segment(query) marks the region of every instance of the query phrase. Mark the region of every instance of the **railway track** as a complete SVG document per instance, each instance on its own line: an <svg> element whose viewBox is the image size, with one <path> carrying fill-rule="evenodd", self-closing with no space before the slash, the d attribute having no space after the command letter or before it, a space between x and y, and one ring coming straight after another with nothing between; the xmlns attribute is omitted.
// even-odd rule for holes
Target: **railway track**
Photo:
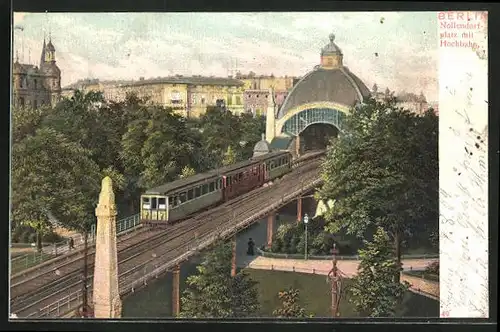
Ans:
<svg viewBox="0 0 500 332"><path fill-rule="evenodd" d="M145 231L133 237L132 241L123 241L119 248L119 281L121 286L131 282L145 272L148 267L153 268L169 262L182 254L191 243L196 241L193 236L193 230L197 231L199 239L214 232L214 228L218 231L231 226L234 222L234 217L239 219L249 217L259 212L264 204L275 199L292 188L296 187L296 181L278 186L262 187L238 197L211 210L203 212L194 217L177 224L172 225L168 229L159 231ZM11 303L11 312L15 312L19 317L36 316L39 310L55 302L65 295L78 291L82 287L81 272L83 265L82 256L57 268L58 274L51 270L45 274L45 278L40 278L39 282L32 283L27 287L22 287L22 294L12 298ZM277 182L282 182L285 178L299 175L301 181L310 181L317 178L317 174L309 174L312 168L317 169L319 161L311 161L300 166ZM89 271L92 271L94 254L93 250L88 259ZM90 273L87 284L91 285L92 279L92 273ZM240 204L242 200L250 202L252 204ZM268 191L265 195L261 195L263 191Z"/></svg>

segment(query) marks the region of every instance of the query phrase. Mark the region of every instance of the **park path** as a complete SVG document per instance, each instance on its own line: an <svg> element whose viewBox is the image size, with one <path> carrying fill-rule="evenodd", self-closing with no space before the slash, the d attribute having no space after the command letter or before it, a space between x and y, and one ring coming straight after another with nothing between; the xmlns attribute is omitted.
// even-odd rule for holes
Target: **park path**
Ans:
<svg viewBox="0 0 500 332"><path fill-rule="evenodd" d="M309 260L287 259L272 258L257 256L245 260L240 263L240 267L244 267L254 269L284 271L323 275L328 275L332 267L332 260ZM402 274L402 280L410 282L410 290L414 292L431 298L435 300L439 300L439 283L423 279ZM353 260L337 260L337 267L342 277L349 278L354 277L357 273L358 266L361 261ZM403 265L403 270L423 270L431 263L439 261L439 259L408 259L402 261Z"/></svg>

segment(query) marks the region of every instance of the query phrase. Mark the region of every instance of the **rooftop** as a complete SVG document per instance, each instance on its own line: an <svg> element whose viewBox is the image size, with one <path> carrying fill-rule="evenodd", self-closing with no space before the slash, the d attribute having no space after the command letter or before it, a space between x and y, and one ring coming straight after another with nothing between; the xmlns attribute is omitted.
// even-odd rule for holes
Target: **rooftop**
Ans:
<svg viewBox="0 0 500 332"><path fill-rule="evenodd" d="M134 80L115 80L101 81L98 79L89 80L91 79L81 80L76 82L65 87L64 89L72 89L87 85L96 84L120 86L133 86L155 84L162 83L177 84L200 85L236 86L244 86L243 82L237 79L216 77L196 76L188 76L176 75L178 76L162 77Z"/></svg>

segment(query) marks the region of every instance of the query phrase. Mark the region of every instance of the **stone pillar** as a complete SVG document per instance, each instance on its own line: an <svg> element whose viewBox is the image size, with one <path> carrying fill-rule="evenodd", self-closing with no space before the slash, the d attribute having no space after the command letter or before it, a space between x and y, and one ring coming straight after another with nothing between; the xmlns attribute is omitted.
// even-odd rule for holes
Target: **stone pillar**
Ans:
<svg viewBox="0 0 500 332"><path fill-rule="evenodd" d="M236 260L237 256L236 247L236 235L234 235L232 241L232 256L231 271L231 275L233 278L236 274Z"/></svg>
<svg viewBox="0 0 500 332"><path fill-rule="evenodd" d="M275 108L274 93L273 89L269 89L269 95L266 116L266 135L265 135L267 143L271 143L274 138L276 134L276 130L275 125L276 127Z"/></svg>
<svg viewBox="0 0 500 332"><path fill-rule="evenodd" d="M301 156L300 155L301 150L300 147L301 142L300 141L300 134L298 134L295 139L295 152L297 157Z"/></svg>
<svg viewBox="0 0 500 332"><path fill-rule="evenodd" d="M179 315L180 311L180 266L176 265L172 273L173 277L172 286L172 316L176 317Z"/></svg>
<svg viewBox="0 0 500 332"><path fill-rule="evenodd" d="M267 246L270 248L272 244L272 241L274 226L275 212L274 212L270 214L269 214L267 222Z"/></svg>
<svg viewBox="0 0 500 332"><path fill-rule="evenodd" d="M297 223L300 223L302 220L302 196L299 196L297 199Z"/></svg>
<svg viewBox="0 0 500 332"><path fill-rule="evenodd" d="M97 221L97 231L93 285L93 292L94 314L94 318L117 318L121 317L122 304L119 296L118 273L118 267L116 241L116 217L117 213L112 185L112 181L109 177L105 177L102 181L102 186L96 211Z"/></svg>

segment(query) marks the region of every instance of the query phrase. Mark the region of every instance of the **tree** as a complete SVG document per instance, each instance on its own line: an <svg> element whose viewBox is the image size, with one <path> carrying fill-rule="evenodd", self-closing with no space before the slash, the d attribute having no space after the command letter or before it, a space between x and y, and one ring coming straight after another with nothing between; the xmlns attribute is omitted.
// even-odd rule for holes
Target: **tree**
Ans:
<svg viewBox="0 0 500 332"><path fill-rule="evenodd" d="M279 298L282 303L280 307L273 311L273 315L279 318L303 318L308 317L304 308L303 308L297 303L299 298L299 290L291 288L287 289L289 290L285 290L278 293Z"/></svg>
<svg viewBox="0 0 500 332"><path fill-rule="evenodd" d="M224 158L222 162L223 165L225 166L234 164L237 160L236 155L231 146L228 146L226 153L224 154Z"/></svg>
<svg viewBox="0 0 500 332"><path fill-rule="evenodd" d="M254 118L252 114L244 113L237 118L240 124L240 135L239 142L243 143L243 146L239 145L237 147L237 153L241 160L243 160L251 158L253 154L253 149L256 143L260 141L264 132L265 134L265 116L258 116Z"/></svg>
<svg viewBox="0 0 500 332"><path fill-rule="evenodd" d="M122 146L121 156L125 169L125 173L135 179L135 187L140 188L153 187L173 180L177 178L183 167L193 164L196 154L194 153L196 144L185 120L170 109L166 109L162 107L150 105L143 118L133 121L129 124L121 142Z"/></svg>
<svg viewBox="0 0 500 332"><path fill-rule="evenodd" d="M196 172L192 167L186 166L182 169L180 176L179 174L179 178L186 178L192 176L196 174Z"/></svg>
<svg viewBox="0 0 500 332"><path fill-rule="evenodd" d="M205 151L215 151L222 155L224 151L226 151L229 145L236 148L239 143L241 135L240 123L237 116L233 115L232 112L221 107L212 107L207 107L206 112L200 118L200 129L203 135L203 145Z"/></svg>
<svg viewBox="0 0 500 332"><path fill-rule="evenodd" d="M47 107L41 107L36 109L29 107L12 107L12 140L14 144L20 141L24 138L29 135L34 135L36 129L39 129L44 117L51 110Z"/></svg>
<svg viewBox="0 0 500 332"><path fill-rule="evenodd" d="M225 243L216 246L213 251L209 252L205 257L203 261L197 268L198 274L187 278L187 289L185 290L181 299L181 308L180 317L189 318L214 318L245 317L256 316L259 308L256 288L255 290L256 283L249 278L247 274L243 272L239 272L235 277L231 277L231 260L232 252L230 243Z"/></svg>
<svg viewBox="0 0 500 332"><path fill-rule="evenodd" d="M401 248L404 238L413 236L419 232L426 232L438 226L438 196L437 117L429 112L419 116L399 108L395 105L395 98L380 102L370 99L360 106L353 109L345 119L344 128L346 133L328 151L326 160L322 167L322 176L325 182L318 195L324 200L335 200L335 208L326 212L325 217L328 221L327 229L333 234L344 228L348 234L353 234L361 238L366 238L379 226L383 227L393 240L396 260L401 263ZM399 273L394 277L399 280Z"/></svg>
<svg viewBox="0 0 500 332"><path fill-rule="evenodd" d="M95 218L93 214L99 190L99 183L101 175L98 165L90 157L90 152L52 128L37 129L33 136L29 135L19 142L13 145L12 160L12 221L19 224L28 224L35 228L40 238L44 231L51 228L50 216L54 216L65 227L82 231L88 231ZM41 241L37 246L41 249Z"/></svg>
<svg viewBox="0 0 500 332"><path fill-rule="evenodd" d="M363 316L376 317L391 317L395 316L398 306L409 286L406 282L403 284L394 280L394 274L402 271L401 266L394 257L391 240L383 228L379 227L374 235L372 242L365 241L366 249L359 250L359 256L361 261L358 268L358 274L352 279L352 283L349 289L352 296L350 299L355 306L357 311Z"/></svg>

